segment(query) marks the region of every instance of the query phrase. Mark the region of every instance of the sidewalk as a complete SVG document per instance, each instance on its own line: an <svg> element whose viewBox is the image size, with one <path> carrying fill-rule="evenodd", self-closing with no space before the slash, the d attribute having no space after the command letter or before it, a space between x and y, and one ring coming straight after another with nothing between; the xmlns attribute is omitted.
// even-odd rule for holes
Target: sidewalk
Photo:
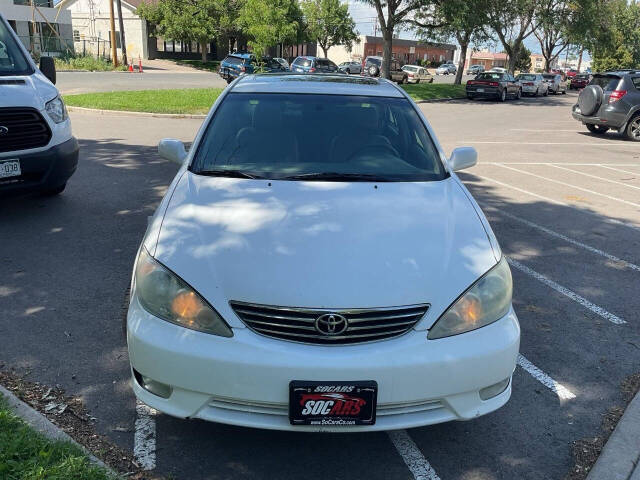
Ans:
<svg viewBox="0 0 640 480"><path fill-rule="evenodd" d="M640 480L640 392L638 392L628 406L618 424L605 445L597 461L588 476L586 480Z"/></svg>

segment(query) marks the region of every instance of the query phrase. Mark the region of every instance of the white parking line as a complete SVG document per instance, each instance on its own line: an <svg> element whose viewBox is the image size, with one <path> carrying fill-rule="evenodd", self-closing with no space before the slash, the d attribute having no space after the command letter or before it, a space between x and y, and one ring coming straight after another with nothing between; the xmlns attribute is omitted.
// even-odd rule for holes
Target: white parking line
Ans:
<svg viewBox="0 0 640 480"><path fill-rule="evenodd" d="M508 258L509 264L515 268L531 276L551 288L573 300L585 308L613 323L619 325L627 322L599 306L594 304L588 300L574 292L562 286L545 276L533 270L514 259Z"/></svg>
<svg viewBox="0 0 640 480"><path fill-rule="evenodd" d="M640 186L631 185L626 183L613 180L601 177L587 173L572 169L564 167L559 165L553 164L552 167L555 168L560 169L581 175L603 181L619 185L626 187L635 189L640 190Z"/></svg>
<svg viewBox="0 0 640 480"><path fill-rule="evenodd" d="M467 140L465 141L457 141L456 144L465 144L469 145L478 144L493 144L516 145L557 145L580 146L582 147L587 146L625 146L629 147L630 145L624 142L599 143L579 142L526 142L504 141L487 141Z"/></svg>
<svg viewBox="0 0 640 480"><path fill-rule="evenodd" d="M567 242L571 244L584 249L590 252L604 257L632 270L640 271L640 266L634 264L608 253L579 241L525 219L501 210L496 214L512 219L549 235Z"/></svg>
<svg viewBox="0 0 640 480"><path fill-rule="evenodd" d="M586 192L587 193L605 198L632 206L636 207L640 207L640 204L597 192L589 189L584 188L556 180L523 170L513 167L502 164L500 167L538 178L543 180L561 185L567 187Z"/></svg>
<svg viewBox="0 0 640 480"><path fill-rule="evenodd" d="M137 462L143 470L153 470L156 465L156 424L155 419L156 411L138 400L136 402L136 415L134 439L134 456Z"/></svg>
<svg viewBox="0 0 640 480"><path fill-rule="evenodd" d="M528 132L570 132L574 133L578 130L576 129L510 129L511 131Z"/></svg>
<svg viewBox="0 0 640 480"><path fill-rule="evenodd" d="M398 430L394 431L388 431L387 434L416 480L440 480L440 478L408 434L406 430Z"/></svg>
<svg viewBox="0 0 640 480"><path fill-rule="evenodd" d="M605 164L599 163L586 163L582 162L578 163L559 162L482 162L481 165L554 165L587 166L599 166L607 168L609 166L623 166L640 167L640 163L609 163ZM633 173L638 174L639 172L625 172L628 173Z"/></svg>
<svg viewBox="0 0 640 480"><path fill-rule="evenodd" d="M599 167L605 168L623 173L634 175L640 175L640 172L635 172L612 167L611 165L616 166L629 166L636 167L640 166L640 164L609 164L605 165L600 163Z"/></svg>
<svg viewBox="0 0 640 480"><path fill-rule="evenodd" d="M563 206L570 207L574 207L567 203L549 198L514 186L494 179L493 178L480 175L474 173L473 175L478 178L490 182L503 186L507 188L521 192L531 196L539 198L547 202ZM606 218L603 220L607 223L624 226L632 229L640 231L640 226L635 225L630 223L610 218ZM498 165L503 165L501 164L495 164Z"/></svg>
<svg viewBox="0 0 640 480"><path fill-rule="evenodd" d="M556 394L560 400L570 400L576 397L576 395L542 371L519 353L517 361L517 364L530 374L537 380Z"/></svg>

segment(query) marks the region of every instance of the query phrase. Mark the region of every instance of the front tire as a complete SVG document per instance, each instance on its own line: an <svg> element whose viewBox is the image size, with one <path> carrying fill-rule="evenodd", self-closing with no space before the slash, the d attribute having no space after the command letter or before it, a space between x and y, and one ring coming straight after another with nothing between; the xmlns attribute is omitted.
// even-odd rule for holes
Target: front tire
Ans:
<svg viewBox="0 0 640 480"><path fill-rule="evenodd" d="M506 89L503 89L500 95L499 100L501 102L505 102L507 97L506 93Z"/></svg>
<svg viewBox="0 0 640 480"><path fill-rule="evenodd" d="M519 88L516 96L516 99L520 100L522 97L522 90L520 89Z"/></svg>
<svg viewBox="0 0 640 480"><path fill-rule="evenodd" d="M609 127L604 126L600 125L590 124L586 124L587 129L592 133L601 135L606 133L609 129Z"/></svg>
<svg viewBox="0 0 640 480"><path fill-rule="evenodd" d="M625 131L626 136L629 140L634 141L640 142L640 115L636 115L636 116L632 118L629 122Z"/></svg>

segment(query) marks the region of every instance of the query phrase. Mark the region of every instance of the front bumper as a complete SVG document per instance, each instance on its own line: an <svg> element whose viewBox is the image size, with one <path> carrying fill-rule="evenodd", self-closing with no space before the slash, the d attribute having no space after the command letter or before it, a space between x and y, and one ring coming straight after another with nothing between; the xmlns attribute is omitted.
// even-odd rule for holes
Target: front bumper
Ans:
<svg viewBox="0 0 640 480"><path fill-rule="evenodd" d="M20 176L0 179L0 196L11 195L18 195L33 192L45 191L62 185L71 177L77 168L79 149L77 140L73 137L66 141L46 150L35 153L26 153L0 158L0 161L16 158L20 160L22 174Z"/></svg>
<svg viewBox="0 0 640 480"><path fill-rule="evenodd" d="M128 311L127 334L131 367L142 375L171 386L173 390L170 398L164 399L145 390L132 378L134 392L142 402L162 412L181 418L195 418L235 425L268 429L314 431L366 431L408 428L454 420L468 420L498 409L507 402L511 393L511 384L501 393L485 402L479 398L479 390L511 377L519 349L520 329L514 310L497 322L472 332L437 340L427 340L425 332L412 331L395 339L358 345L338 346L307 345L268 338L257 334L246 328L234 328L233 338L223 338L188 330L156 318L145 311L134 296ZM376 380L379 387L376 425L370 426L331 427L321 426L291 426L288 417L289 384L290 380L333 381Z"/></svg>

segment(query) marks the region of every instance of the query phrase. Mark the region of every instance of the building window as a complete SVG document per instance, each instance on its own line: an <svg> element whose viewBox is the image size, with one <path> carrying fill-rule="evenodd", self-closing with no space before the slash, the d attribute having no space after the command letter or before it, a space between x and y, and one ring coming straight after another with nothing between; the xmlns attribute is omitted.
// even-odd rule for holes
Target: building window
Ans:
<svg viewBox="0 0 640 480"><path fill-rule="evenodd" d="M80 34L79 30L73 30L73 38L75 42L79 42L80 40Z"/></svg>
<svg viewBox="0 0 640 480"><path fill-rule="evenodd" d="M53 7L53 0L34 0L34 5L38 7L49 7L49 8ZM30 6L31 4L31 0L13 0L14 5L23 5Z"/></svg>

